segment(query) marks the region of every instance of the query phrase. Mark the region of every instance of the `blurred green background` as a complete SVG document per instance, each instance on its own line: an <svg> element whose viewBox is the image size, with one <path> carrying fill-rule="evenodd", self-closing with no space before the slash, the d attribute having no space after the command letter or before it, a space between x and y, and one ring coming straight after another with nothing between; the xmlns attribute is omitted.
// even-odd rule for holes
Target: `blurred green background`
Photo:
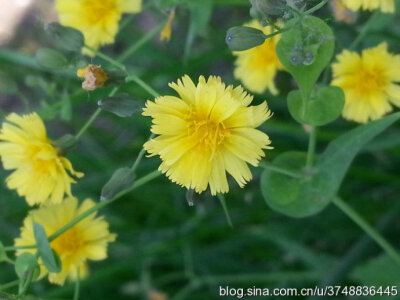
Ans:
<svg viewBox="0 0 400 300"><path fill-rule="evenodd" d="M257 287L261 288L308 287L331 285L400 285L400 268L350 220L334 206L330 206L318 215L303 219L292 219L272 211L262 198L258 185L261 169L253 168L254 180L241 190L233 181L231 191L226 197L234 228L229 227L219 201L208 193L198 196L194 206L189 206L185 197L186 191L170 182L162 176L126 196L100 212L110 223L111 231L118 234L117 242L110 245L108 260L92 263L90 276L82 282L82 299L218 299L219 286L239 288ZM220 75L227 84L240 84L232 76L234 58L224 42L226 30L249 20L249 2L245 0L213 0L194 2L145 0L145 10L141 14L123 17L115 44L102 48L102 52L116 58L144 35L166 20L166 8L172 3L178 3L171 42L159 42L157 35L126 60L126 65L162 94L174 94L167 84L188 73L194 80L200 75ZM76 133L110 90L108 86L90 93L81 89L81 81L75 77L76 65L64 70L50 72L37 65L33 55L38 48L52 46L43 30L43 24L56 18L51 1L37 0L27 6L21 6L20 19L15 18L15 33L10 29L0 45L0 121L9 113L36 111L44 118L51 138L55 139L67 133ZM369 144L356 159L341 189L340 195L369 222L377 226L395 247L399 249L400 211L400 124L396 124ZM86 176L73 187L74 194L82 200L87 197L97 200L102 186L117 168L131 165L149 135L150 119L141 116L139 110L133 117L122 119L104 111L81 140L78 148L68 155L76 170L84 172ZM270 135L274 148L266 153L269 160L286 151L306 151L308 135L289 115L285 101L287 92L296 87L288 73L281 72L276 79L281 95L275 97L268 93L255 96L255 103L266 99L275 116L261 127ZM0 240L6 245L11 245L29 208L24 200L6 188L4 181L9 173L0 168ZM391 52L400 53L400 5L396 15L380 15L361 44L360 49L387 41ZM328 5L316 14L333 27L337 40L337 53L349 45L372 13L360 12L354 24L336 22ZM43 280L32 286L31 293L43 299L71 299L74 286L68 283L63 287L52 286ZM318 131L318 149L322 150L331 140L357 125L340 119ZM119 91L127 93L141 106L150 95L134 83L127 83ZM159 158L144 158L138 170L139 177L159 167ZM12 265L0 264L0 284L16 279ZM87 62L108 66L103 60L85 58ZM78 66L84 57L74 57ZM347 299L343 296L334 299Z"/></svg>

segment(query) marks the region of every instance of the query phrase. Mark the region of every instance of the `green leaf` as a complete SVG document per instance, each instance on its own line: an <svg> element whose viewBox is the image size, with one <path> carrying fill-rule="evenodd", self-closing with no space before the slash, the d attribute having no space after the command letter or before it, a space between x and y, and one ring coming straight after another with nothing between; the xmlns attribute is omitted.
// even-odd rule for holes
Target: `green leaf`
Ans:
<svg viewBox="0 0 400 300"><path fill-rule="evenodd" d="M44 67L49 69L53 69L57 70L62 68L68 65L68 61L66 57L64 55L57 51L53 49L47 48L40 48L36 53L36 60L38 64Z"/></svg>
<svg viewBox="0 0 400 300"><path fill-rule="evenodd" d="M15 81L11 78L9 74L1 73L0 74L0 94L10 95L17 94L18 92L18 87Z"/></svg>
<svg viewBox="0 0 400 300"><path fill-rule="evenodd" d="M187 3L190 13L190 20L188 32L185 47L184 56L185 61L188 57L193 44L196 37L208 24L210 20L212 14L213 6L213 0L205 0L201 1L188 1Z"/></svg>
<svg viewBox="0 0 400 300"><path fill-rule="evenodd" d="M130 97L125 97L117 96L115 97L109 98L101 100L98 101L98 106L103 110L113 113L118 116L121 117L131 117L134 113L139 112L141 108L139 104L131 99Z"/></svg>
<svg viewBox="0 0 400 300"><path fill-rule="evenodd" d="M49 272L56 273L60 273L62 268L60 260L54 255L54 251L52 250L46 234L45 230L41 224L37 223L33 223L34 234L37 246L38 252L45 266Z"/></svg>
<svg viewBox="0 0 400 300"><path fill-rule="evenodd" d="M45 26L45 30L48 35L55 41L58 46L66 50L80 52L84 44L84 38L83 34L79 31L71 27L63 26L58 23L51 23Z"/></svg>
<svg viewBox="0 0 400 300"><path fill-rule="evenodd" d="M321 126L329 123L335 120L341 115L345 101L345 96L343 90L337 87L323 87L316 90L314 94L305 102L301 96L301 92L297 90L289 93L288 98L288 103L289 111L295 120L303 124L307 124L315 126Z"/></svg>
<svg viewBox="0 0 400 300"><path fill-rule="evenodd" d="M353 160L357 154L368 142L381 133L391 125L400 119L400 112L398 112L387 116L375 121L359 126L336 139L330 143L320 158L317 163L320 190L331 197L335 196L339 189L343 179Z"/></svg>
<svg viewBox="0 0 400 300"><path fill-rule="evenodd" d="M273 209L291 217L306 217L317 213L324 209L337 194L343 179L357 153L371 140L395 122L400 120L400 112L385 117L381 119L359 126L336 139L330 143L326 149L318 159L314 169L310 171L305 169L305 153L291 152L283 153L274 160L273 164L279 167L291 170L300 174L304 174L304 178L295 178L266 169L263 173L261 179L261 187L262 193L268 205Z"/></svg>
<svg viewBox="0 0 400 300"><path fill-rule="evenodd" d="M400 266L394 263L392 258L385 254L371 259L362 265L356 268L350 275L352 279L364 285L375 286L396 286L400 284L400 280L399 276L400 272Z"/></svg>
<svg viewBox="0 0 400 300"><path fill-rule="evenodd" d="M116 170L109 181L106 184L103 188L102 191L100 200L103 201L107 200L112 198L121 192L127 189L133 185L135 179L135 175L132 170L131 168L121 168L117 170Z"/></svg>
<svg viewBox="0 0 400 300"><path fill-rule="evenodd" d="M8 258L8 257L4 248L4 246L2 242L0 240L0 262L6 261Z"/></svg>
<svg viewBox="0 0 400 300"><path fill-rule="evenodd" d="M294 78L298 84L304 99L308 99L315 84L324 68L329 64L334 52L334 36L332 31L328 25L320 19L312 16L306 16L300 21L296 18L287 22L284 28L289 30L282 34L281 38L277 45L277 54L281 62Z"/></svg>
<svg viewBox="0 0 400 300"><path fill-rule="evenodd" d="M17 256L15 262L15 270L17 275L20 279L24 279L27 278L33 271L33 280L34 280L39 276L40 272L39 264L38 264L36 256L31 253L25 252L27 253L21 253L23 254Z"/></svg>
<svg viewBox="0 0 400 300"><path fill-rule="evenodd" d="M226 37L226 42L231 51L243 51L260 45L264 43L266 36L262 31L255 28L243 26L238 26L230 28L227 32Z"/></svg>

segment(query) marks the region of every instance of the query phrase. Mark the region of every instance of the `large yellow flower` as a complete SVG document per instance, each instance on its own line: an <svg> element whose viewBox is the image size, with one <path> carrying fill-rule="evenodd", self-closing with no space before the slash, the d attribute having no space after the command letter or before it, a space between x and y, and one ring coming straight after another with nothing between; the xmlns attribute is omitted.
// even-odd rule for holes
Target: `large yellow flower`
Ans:
<svg viewBox="0 0 400 300"><path fill-rule="evenodd" d="M109 224L101 217L96 217L96 212L84 219L52 241L50 245L60 257L62 264L62 271L59 273L49 273L49 282L62 285L68 277L73 280L77 278L78 271L81 278L85 277L88 272L87 260L104 260L107 256L107 251L108 243L115 241L116 235L109 232ZM20 237L15 240L15 246L26 246L35 244L35 239L33 229L33 223L39 223L44 227L47 237L51 235L75 218L95 205L92 200L87 199L79 206L76 198L67 198L60 204L44 207L31 211L24 221ZM25 252L35 253L37 249L24 249L16 251L17 256ZM47 270L41 263L41 273L40 278L48 274Z"/></svg>
<svg viewBox="0 0 400 300"><path fill-rule="evenodd" d="M142 0L57 0L56 9L58 11L61 24L75 28L81 31L85 38L85 43L96 50L100 46L114 42L114 38L118 32L119 22L123 13L135 13L141 11ZM91 55L95 53L93 53L85 49L84 53Z"/></svg>
<svg viewBox="0 0 400 300"><path fill-rule="evenodd" d="M400 107L400 86L395 82L400 82L400 55L394 55L387 52L387 43L383 43L378 46L373 48L364 50L361 56L355 52L345 50L337 56L338 62L333 64L333 78L332 85L339 86L344 90L345 96L345 106L343 112L343 116L347 119L362 123L379 118L392 110L391 103Z"/></svg>
<svg viewBox="0 0 400 300"><path fill-rule="evenodd" d="M343 3L350 9L356 11L360 9L367 10L373 10L380 9L382 12L387 13L394 13L395 11L395 1L393 0L343 0Z"/></svg>
<svg viewBox="0 0 400 300"><path fill-rule="evenodd" d="M228 192L229 188L226 175L226 171L234 178L241 187L253 177L246 163L257 166L259 161L264 155L263 149L269 149L270 141L268 136L255 128L271 117L266 101L257 106L249 106L253 98L245 92L242 87L225 86L220 77L209 76L208 81L201 75L197 87L187 75L180 80L176 83L170 83L170 87L178 93L180 98L172 96L164 96L156 98L154 102L147 100L143 115L153 117L152 133L160 135L145 144L144 148L152 155L159 155L162 161L159 170L166 174L172 181L189 189L193 189L199 193L210 187L212 194Z"/></svg>
<svg viewBox="0 0 400 300"><path fill-rule="evenodd" d="M69 160L59 154L58 149L53 146L51 141L47 137L46 129L40 117L35 113L21 116L13 113L6 117L7 122L4 122L0 131L0 156L5 170L15 170L6 180L8 188L16 190L20 196L25 196L29 205L54 203L58 203L62 201L65 194L71 196L71 183L76 183L71 176L82 177L84 174L74 171Z"/></svg>
<svg viewBox="0 0 400 300"><path fill-rule="evenodd" d="M241 81L246 88L255 93L262 93L269 89L272 94L277 94L278 90L276 89L274 81L277 71L283 69L283 68L276 54L276 46L280 38L280 34L267 39L262 45L244 51L232 52L236 57L235 64L234 76ZM271 26L262 27L257 19L243 25L245 26L262 30L265 35L270 34L274 31Z"/></svg>

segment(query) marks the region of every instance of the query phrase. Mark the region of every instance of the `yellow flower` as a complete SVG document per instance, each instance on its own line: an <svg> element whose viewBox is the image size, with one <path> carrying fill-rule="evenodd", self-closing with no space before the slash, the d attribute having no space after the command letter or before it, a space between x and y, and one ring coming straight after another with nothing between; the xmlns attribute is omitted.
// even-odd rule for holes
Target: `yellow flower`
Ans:
<svg viewBox="0 0 400 300"><path fill-rule="evenodd" d="M82 177L84 174L74 171L69 160L59 154L58 149L53 146L51 141L47 137L46 129L40 117L35 113L21 116L13 113L6 117L7 122L4 122L0 131L0 155L3 165L6 170L15 170L6 180L8 188L16 190L20 196L25 196L29 205L41 204L58 203L62 201L65 194L71 196L71 183L75 183L74 179L70 176Z"/></svg>
<svg viewBox="0 0 400 300"><path fill-rule="evenodd" d="M387 13L394 13L395 11L395 1L393 0L343 0L343 4L353 11L356 11L360 9L365 10L373 10L380 9L382 12Z"/></svg>
<svg viewBox="0 0 400 300"><path fill-rule="evenodd" d="M345 106L343 112L344 118L362 123L379 118L392 110L391 103L400 107L400 86L394 83L400 82L400 55L394 55L387 52L387 43L383 43L378 46L373 48L364 50L361 55L351 51L345 50L337 56L338 62L332 65L333 71L333 78L332 85L340 87L344 90L346 99Z"/></svg>
<svg viewBox="0 0 400 300"><path fill-rule="evenodd" d="M96 217L96 212L81 221L52 241L50 245L60 257L62 264L62 271L59 273L48 273L47 269L41 264L41 270L40 279L48 274L49 282L62 285L68 277L73 280L77 278L78 269L80 278L86 277L88 270L87 260L104 260L107 256L107 249L108 243L115 241L116 235L109 232L109 226L103 217ZM44 207L31 211L24 221L20 237L15 240L15 246L26 246L35 244L35 239L33 229L33 223L39 223L44 227L47 237L51 235L75 218L95 205L92 200L87 199L79 206L76 198L67 198L60 204ZM16 252L17 256L25 252L35 253L37 249L23 249Z"/></svg>
<svg viewBox="0 0 400 300"><path fill-rule="evenodd" d="M283 68L276 54L276 46L280 38L280 34L267 39L262 45L244 51L232 52L236 57L235 64L234 76L241 81L246 88L255 93L264 93L268 88L273 95L278 93L274 83L274 79L278 70L282 70ZM250 22L243 26L251 27L262 30L265 35L270 34L275 30L270 26L262 27L257 19Z"/></svg>
<svg viewBox="0 0 400 300"><path fill-rule="evenodd" d="M136 13L141 11L142 0L56 0L56 9L59 14L60 21L62 25L73 27L81 31L85 38L85 44L97 50L102 45L113 43L118 30L120 20L123 13ZM95 55L92 51L84 50L84 53L90 55Z"/></svg>
<svg viewBox="0 0 400 300"><path fill-rule="evenodd" d="M333 0L329 2L333 12L336 20L351 24L355 23L357 15L357 13L348 9L343 3L343 0Z"/></svg>
<svg viewBox="0 0 400 300"><path fill-rule="evenodd" d="M82 69L78 69L77 74L78 77L86 79L82 82L82 88L86 90L92 91L100 87L104 86L104 85L108 78L107 74L106 74L100 66L92 65L94 64L89 64L87 67Z"/></svg>
<svg viewBox="0 0 400 300"><path fill-rule="evenodd" d="M175 16L175 11L173 8L170 13L167 21L165 25L160 34L160 40L163 41L169 41L171 37L172 31L172 26L173 20Z"/></svg>
<svg viewBox="0 0 400 300"><path fill-rule="evenodd" d="M230 174L242 188L252 177L247 162L256 167L264 154L263 149L271 149L268 135L254 128L259 126L271 117L266 101L257 106L249 106L253 98L244 91L242 87L225 86L220 77L210 76L208 81L201 75L197 87L187 75L176 83L169 84L181 97L167 96L157 97L154 102L147 101L143 115L152 117L153 124L151 131L159 136L147 142L144 146L151 156L159 155L162 161L159 170L166 174L170 180L199 193L210 187L212 195L219 193L227 193L229 189L226 172Z"/></svg>

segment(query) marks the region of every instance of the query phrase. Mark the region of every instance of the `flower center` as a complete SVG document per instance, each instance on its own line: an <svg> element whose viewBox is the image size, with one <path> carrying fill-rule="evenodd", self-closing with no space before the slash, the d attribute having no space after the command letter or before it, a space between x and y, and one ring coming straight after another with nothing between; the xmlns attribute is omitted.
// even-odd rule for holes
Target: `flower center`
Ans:
<svg viewBox="0 0 400 300"><path fill-rule="evenodd" d="M230 130L226 128L222 122L216 122L208 118L201 117L193 113L190 118L190 124L188 130L189 135L193 137L197 141L200 148L204 151L210 154L210 160L213 156L226 137L230 134Z"/></svg>
<svg viewBox="0 0 400 300"><path fill-rule="evenodd" d="M60 255L74 253L79 249L81 245L81 241L79 237L79 234L73 227L65 232L57 238L51 243L51 247Z"/></svg>
<svg viewBox="0 0 400 300"><path fill-rule="evenodd" d="M90 24L97 24L107 20L116 10L117 9L117 5L116 0L86 0L83 4L83 10L86 14L85 13L86 21Z"/></svg>
<svg viewBox="0 0 400 300"><path fill-rule="evenodd" d="M368 69L362 68L358 73L356 77L356 82L355 87L360 94L365 95L371 95L371 93L375 93L380 91L384 89L387 84L387 80L385 75L383 71L377 68L373 69Z"/></svg>
<svg viewBox="0 0 400 300"><path fill-rule="evenodd" d="M28 160L32 165L35 173L46 174L51 174L54 170L56 168L58 155L57 150L50 145L46 144L42 145L38 144L32 144L27 149Z"/></svg>
<svg viewBox="0 0 400 300"><path fill-rule="evenodd" d="M260 69L264 69L266 66L278 64L278 60L275 49L275 45L272 41L267 39L263 44L259 46L249 50L249 51L253 51L250 56L252 59L251 63L253 68Z"/></svg>

